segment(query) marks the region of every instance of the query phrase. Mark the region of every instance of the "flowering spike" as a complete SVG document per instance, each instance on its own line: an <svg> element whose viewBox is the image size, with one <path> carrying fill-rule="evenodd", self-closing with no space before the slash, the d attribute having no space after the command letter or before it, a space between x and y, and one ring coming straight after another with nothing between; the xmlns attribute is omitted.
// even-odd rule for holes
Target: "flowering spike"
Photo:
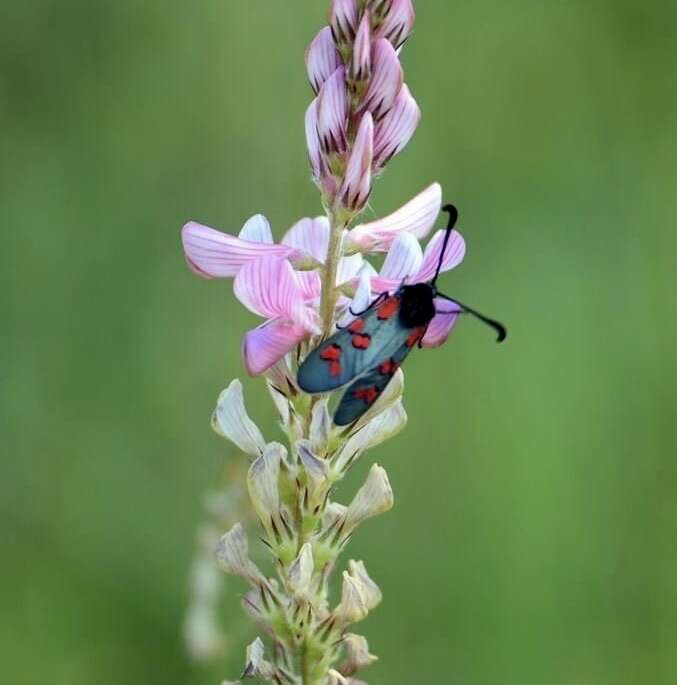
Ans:
<svg viewBox="0 0 677 685"><path fill-rule="evenodd" d="M346 170L344 183L339 196L344 207L353 212L358 212L363 208L367 201L371 192L371 174L373 154L373 136L374 130L372 116L367 112L362 118Z"/></svg>
<svg viewBox="0 0 677 685"><path fill-rule="evenodd" d="M317 94L324 83L341 64L341 59L334 42L331 29L328 25L320 31L310 45L306 52L306 62L309 80L314 91Z"/></svg>
<svg viewBox="0 0 677 685"><path fill-rule="evenodd" d="M386 115L391 108L403 84L403 72L396 52L391 43L385 39L379 39L374 42L372 50L372 77L362 106L371 111L376 122Z"/></svg>

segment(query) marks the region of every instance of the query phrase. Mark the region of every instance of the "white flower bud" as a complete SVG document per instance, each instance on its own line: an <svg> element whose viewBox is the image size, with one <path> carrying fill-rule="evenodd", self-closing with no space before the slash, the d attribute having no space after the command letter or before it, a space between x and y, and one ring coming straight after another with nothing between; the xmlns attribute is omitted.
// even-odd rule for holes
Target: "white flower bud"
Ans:
<svg viewBox="0 0 677 685"><path fill-rule="evenodd" d="M302 547L298 556L289 569L288 579L290 588L298 596L304 599L309 598L311 593L311 585L314 568L312 545L306 542Z"/></svg>
<svg viewBox="0 0 677 685"><path fill-rule="evenodd" d="M261 521L266 526L272 516L278 513L280 508L278 483L280 470L280 462L287 455L284 447L278 443L271 443L266 445L262 455L251 464L247 477L247 486L254 507Z"/></svg>
<svg viewBox="0 0 677 685"><path fill-rule="evenodd" d="M321 453L326 447L330 432L332 423L330 414L328 410L328 397L317 402L312 409L311 423L309 433L311 448L315 453Z"/></svg>
<svg viewBox="0 0 677 685"><path fill-rule="evenodd" d="M346 649L346 660L341 669L344 674L348 676L353 674L360 670L369 666L378 660L378 657L369 653L368 643L365 637L350 633L344 636L343 643Z"/></svg>
<svg viewBox="0 0 677 685"><path fill-rule="evenodd" d="M312 505L317 504L317 499L323 499L326 493L325 485L327 484L328 466L327 462L315 456L310 448L310 442L302 440L297 443L297 450L307 476L307 484L309 496Z"/></svg>
<svg viewBox="0 0 677 685"><path fill-rule="evenodd" d="M368 574L365 565L363 561L357 561L351 560L349 563L349 574L354 578L360 581L366 605L369 611L377 607L382 601L382 593L379 587L371 578Z"/></svg>
<svg viewBox="0 0 677 685"><path fill-rule="evenodd" d="M252 677L270 681L275 673L273 665L264 659L264 646L262 640L257 637L254 642L247 647L246 654L246 663L242 678L248 678Z"/></svg>
<svg viewBox="0 0 677 685"><path fill-rule="evenodd" d="M361 621L368 615L368 607L364 596L362 584L359 579L353 577L345 570L343 576L342 592L340 604L335 609L334 614L339 621L344 625Z"/></svg>
<svg viewBox="0 0 677 685"><path fill-rule="evenodd" d="M236 523L231 530L222 536L217 545L215 554L220 566L228 573L239 576L254 582L261 578L261 574L255 564L249 559L248 552L248 542L244 529L240 523Z"/></svg>
<svg viewBox="0 0 677 685"><path fill-rule="evenodd" d="M212 428L219 434L229 439L244 452L253 456L259 456L265 447L265 441L260 430L248 415L244 404L242 383L236 378L219 396L216 408L212 417Z"/></svg>
<svg viewBox="0 0 677 685"><path fill-rule="evenodd" d="M366 519L385 512L392 508L394 502L393 493L385 470L375 463L370 470L366 481L357 493L347 510L345 528L350 532Z"/></svg>

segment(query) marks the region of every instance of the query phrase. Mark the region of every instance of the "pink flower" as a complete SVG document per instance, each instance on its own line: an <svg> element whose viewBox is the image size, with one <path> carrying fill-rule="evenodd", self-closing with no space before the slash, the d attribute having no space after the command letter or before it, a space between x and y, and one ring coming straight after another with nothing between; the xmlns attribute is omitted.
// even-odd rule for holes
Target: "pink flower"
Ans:
<svg viewBox="0 0 677 685"><path fill-rule="evenodd" d="M382 252L387 251L398 236L405 231L420 239L426 237L432 228L441 209L442 197L442 189L438 183L434 183L393 213L383 218L357 226L348 233L348 249L352 251L373 252Z"/></svg>
<svg viewBox="0 0 677 685"><path fill-rule="evenodd" d="M432 237L423 251L416 237L410 232L402 232L393 243L379 273L371 278L371 289L377 293L396 291L403 283L410 284L430 281L434 277L440 258L445 232L439 229ZM442 298L434 298L437 312L445 312L436 315L431 322L421 344L427 347L437 347L445 342L457 320L458 316L462 309L458 304ZM465 254L465 241L459 232L455 230L451 233L441 265L441 273L451 270L462 262Z"/></svg>
<svg viewBox="0 0 677 685"><path fill-rule="evenodd" d="M340 195L342 205L352 211L360 211L365 205L371 192L371 186L373 151L373 142L374 130L372 116L367 112L361 120L346 168L344 180Z"/></svg>

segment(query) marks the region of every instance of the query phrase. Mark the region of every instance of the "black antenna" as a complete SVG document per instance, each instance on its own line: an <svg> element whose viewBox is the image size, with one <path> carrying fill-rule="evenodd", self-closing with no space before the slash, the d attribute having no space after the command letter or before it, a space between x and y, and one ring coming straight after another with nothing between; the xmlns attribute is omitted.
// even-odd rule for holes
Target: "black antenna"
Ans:
<svg viewBox="0 0 677 685"><path fill-rule="evenodd" d="M455 206L448 204L442 208L444 211L449 213L449 219L445 234L438 264L435 274L430 284L434 288L442 266L446 250L451 233L458 218L458 211Z"/></svg>
<svg viewBox="0 0 677 685"><path fill-rule="evenodd" d="M507 330L505 326L499 322L485 316L474 309L465 305L457 300L437 292L437 296L454 303L461 307L463 311L457 312L459 311L436 312L440 314L456 314L467 313L474 316L496 331L497 335L497 342L499 343L506 339L507 335Z"/></svg>

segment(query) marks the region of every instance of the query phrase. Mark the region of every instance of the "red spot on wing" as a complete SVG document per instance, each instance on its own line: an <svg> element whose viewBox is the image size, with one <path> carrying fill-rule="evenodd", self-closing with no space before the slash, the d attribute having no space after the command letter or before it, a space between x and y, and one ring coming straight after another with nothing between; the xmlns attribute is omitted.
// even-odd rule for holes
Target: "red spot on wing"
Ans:
<svg viewBox="0 0 677 685"><path fill-rule="evenodd" d="M352 336L352 344L355 348L359 349L364 350L368 348L371 342L371 336L367 334L361 334L357 333Z"/></svg>
<svg viewBox="0 0 677 685"><path fill-rule="evenodd" d="M351 323L348 328L349 332L354 333L362 333L364 329L365 324L364 320L358 318Z"/></svg>
<svg viewBox="0 0 677 685"><path fill-rule="evenodd" d="M341 367L340 358L342 353L342 349L339 345L331 344L321 351L319 356L323 360L329 362L329 372L332 377L338 377L341 373Z"/></svg>
<svg viewBox="0 0 677 685"><path fill-rule="evenodd" d="M384 301L377 309L377 316L379 320L385 320L389 319L398 311L399 307L399 298L392 296L384 300Z"/></svg>
<svg viewBox="0 0 677 685"><path fill-rule="evenodd" d="M360 399L364 401L364 403L368 405L373 403L376 400L380 393L378 388L375 386L370 387L357 389L353 391L353 395L356 399Z"/></svg>
<svg viewBox="0 0 677 685"><path fill-rule="evenodd" d="M421 341L425 334L427 327L425 326L419 326L413 330L405 342L405 344L408 348L412 348L415 345Z"/></svg>
<svg viewBox="0 0 677 685"><path fill-rule="evenodd" d="M393 376L399 367L399 364L392 359L390 359L381 363L378 368L380 374L386 376Z"/></svg>

